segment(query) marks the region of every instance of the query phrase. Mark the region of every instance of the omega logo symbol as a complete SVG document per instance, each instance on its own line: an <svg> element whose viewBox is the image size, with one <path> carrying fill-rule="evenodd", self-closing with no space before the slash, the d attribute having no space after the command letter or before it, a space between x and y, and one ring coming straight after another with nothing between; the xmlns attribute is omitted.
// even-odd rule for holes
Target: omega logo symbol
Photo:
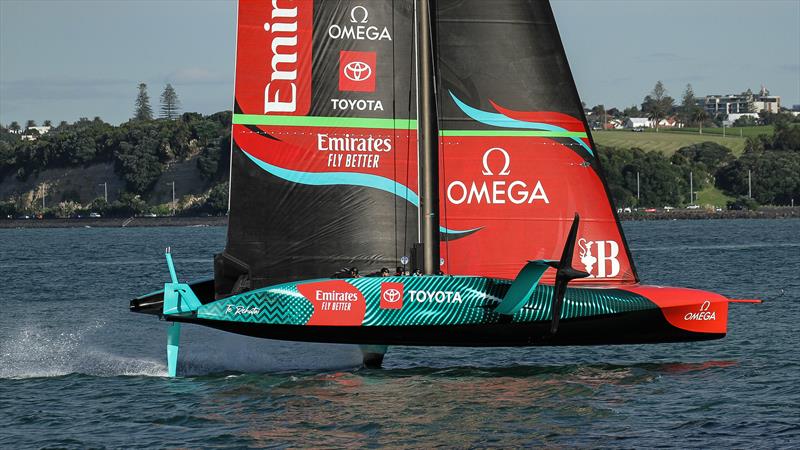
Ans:
<svg viewBox="0 0 800 450"><path fill-rule="evenodd" d="M363 6L358 5L353 7L350 13L350 18L351 23L367 23L369 14L367 9ZM357 10L362 11L362 16L360 21L355 17L357 16L356 12Z"/></svg>
<svg viewBox="0 0 800 450"><path fill-rule="evenodd" d="M509 165L510 167L510 157L507 151L498 147L487 149L487 151L483 154L482 163L483 161L483 169L482 174L485 175L494 175L494 174L489 166L489 158L490 154L496 151L502 153L504 160L504 164L498 175L505 176L510 175Z"/></svg>
<svg viewBox="0 0 800 450"><path fill-rule="evenodd" d="M392 288L388 289L386 289L383 294L383 300L389 303L394 303L400 300L400 296L401 296L400 292L396 289Z"/></svg>
<svg viewBox="0 0 800 450"><path fill-rule="evenodd" d="M711 303L711 302L707 300L705 301L704 301L700 308L701 313L702 312L705 312L709 310Z"/></svg>
<svg viewBox="0 0 800 450"><path fill-rule="evenodd" d="M353 61L345 65L343 72L346 78L352 81L357 82L363 81L369 79L372 74L372 70L368 64L360 61Z"/></svg>

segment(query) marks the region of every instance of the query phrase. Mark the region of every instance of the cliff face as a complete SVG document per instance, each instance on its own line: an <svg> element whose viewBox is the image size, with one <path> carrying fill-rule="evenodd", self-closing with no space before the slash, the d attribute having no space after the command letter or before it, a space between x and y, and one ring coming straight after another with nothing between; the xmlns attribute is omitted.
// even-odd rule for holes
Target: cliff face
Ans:
<svg viewBox="0 0 800 450"><path fill-rule="evenodd" d="M87 205L96 199L104 197L104 183L106 183L109 203L115 201L125 189L125 182L116 174L112 163L103 163L82 167L47 169L22 181L13 175L5 177L0 183L0 201L13 201L20 209L29 209L33 206L41 206L43 190L45 195L45 203L48 207L64 201L71 201ZM210 182L204 180L197 168L196 156L187 160L171 163L158 180L150 194L144 199L151 205L165 204L172 201L172 182L175 181L175 198L184 203L191 203L193 199L202 197L211 186Z"/></svg>

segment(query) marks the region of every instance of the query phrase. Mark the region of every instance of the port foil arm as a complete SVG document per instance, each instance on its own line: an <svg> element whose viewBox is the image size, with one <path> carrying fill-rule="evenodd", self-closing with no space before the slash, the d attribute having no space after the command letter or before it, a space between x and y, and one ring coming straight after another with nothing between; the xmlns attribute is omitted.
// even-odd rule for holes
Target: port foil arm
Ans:
<svg viewBox="0 0 800 450"><path fill-rule="evenodd" d="M520 271L502 300L495 309L495 312L503 315L512 316L520 310L530 298L546 270L550 268L555 261L545 260L534 260L527 263Z"/></svg>

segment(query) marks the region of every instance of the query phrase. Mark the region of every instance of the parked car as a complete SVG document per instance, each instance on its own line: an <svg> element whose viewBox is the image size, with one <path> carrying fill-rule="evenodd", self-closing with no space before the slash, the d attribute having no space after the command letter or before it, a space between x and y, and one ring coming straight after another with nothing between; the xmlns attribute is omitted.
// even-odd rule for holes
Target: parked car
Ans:
<svg viewBox="0 0 800 450"><path fill-rule="evenodd" d="M692 205L688 205L686 208L686 209L693 210L699 209L701 207L698 205L694 205L694 204Z"/></svg>
<svg viewBox="0 0 800 450"><path fill-rule="evenodd" d="M102 217L100 213L91 212L89 215L90 218L100 218Z"/></svg>

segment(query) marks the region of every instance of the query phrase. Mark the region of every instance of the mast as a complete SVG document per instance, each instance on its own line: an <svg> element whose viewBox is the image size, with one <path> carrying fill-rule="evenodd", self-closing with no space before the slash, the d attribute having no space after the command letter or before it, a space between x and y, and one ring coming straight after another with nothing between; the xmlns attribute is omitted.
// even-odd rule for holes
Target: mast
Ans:
<svg viewBox="0 0 800 450"><path fill-rule="evenodd" d="M435 0L417 0L416 18L417 22L417 66L418 144L420 171L420 210L423 251L423 274L437 274L440 269L439 202L438 120L436 108L435 87L435 65L434 45L432 35L432 25L431 11L435 4Z"/></svg>

